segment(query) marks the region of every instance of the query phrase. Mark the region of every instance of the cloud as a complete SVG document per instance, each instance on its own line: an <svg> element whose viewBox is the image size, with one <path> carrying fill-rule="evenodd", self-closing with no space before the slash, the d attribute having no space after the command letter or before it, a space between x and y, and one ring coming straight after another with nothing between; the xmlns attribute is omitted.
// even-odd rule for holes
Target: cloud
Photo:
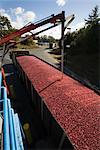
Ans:
<svg viewBox="0 0 100 150"><path fill-rule="evenodd" d="M15 14L17 15L18 14L22 14L24 11L25 10L21 7L17 7L16 9L15 7Z"/></svg>
<svg viewBox="0 0 100 150"><path fill-rule="evenodd" d="M13 9L12 8L8 9L10 10L0 9L0 14L6 17L10 20L12 27L16 28L17 29L21 28L29 22L33 22L35 20L36 16L35 12L31 11L27 11L23 8L21 7L17 7Z"/></svg>
<svg viewBox="0 0 100 150"><path fill-rule="evenodd" d="M31 11L27 11L27 12L23 14L23 19L26 21L32 21L36 18L36 14L35 13Z"/></svg>
<svg viewBox="0 0 100 150"><path fill-rule="evenodd" d="M11 23L11 17L10 16L6 11L6 10L1 8L0 11L0 15L2 15L8 18Z"/></svg>
<svg viewBox="0 0 100 150"><path fill-rule="evenodd" d="M19 29L23 27L24 25L23 17L17 16L16 17L15 21L11 21L12 26L17 29Z"/></svg>
<svg viewBox="0 0 100 150"><path fill-rule="evenodd" d="M59 6L64 6L66 4L66 0L56 0L56 2L58 5Z"/></svg>
<svg viewBox="0 0 100 150"><path fill-rule="evenodd" d="M1 8L0 10L0 14L5 13L5 10Z"/></svg>

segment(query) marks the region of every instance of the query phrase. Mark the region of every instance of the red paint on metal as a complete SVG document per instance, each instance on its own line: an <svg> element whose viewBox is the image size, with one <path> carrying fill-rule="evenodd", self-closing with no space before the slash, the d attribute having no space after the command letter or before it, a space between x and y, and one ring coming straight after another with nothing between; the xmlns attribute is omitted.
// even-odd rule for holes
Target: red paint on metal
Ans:
<svg viewBox="0 0 100 150"><path fill-rule="evenodd" d="M29 79L35 88L44 99L44 101L50 111L61 127L62 127L73 143L78 150L82 150L84 149L91 150L95 150L99 149L98 133L99 131L99 116L100 112L99 110L100 96L95 93L95 92L84 86L77 81L65 75L64 76L62 80L57 80L62 78L61 77L61 72L51 66L32 56L22 56L17 58L18 62L23 69Z"/></svg>

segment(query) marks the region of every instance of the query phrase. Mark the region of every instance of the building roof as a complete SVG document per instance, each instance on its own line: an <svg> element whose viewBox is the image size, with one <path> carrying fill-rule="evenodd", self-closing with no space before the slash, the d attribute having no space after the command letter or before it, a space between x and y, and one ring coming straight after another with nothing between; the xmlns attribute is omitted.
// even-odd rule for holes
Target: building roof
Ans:
<svg viewBox="0 0 100 150"><path fill-rule="evenodd" d="M19 56L21 57L17 57L17 60L20 65L23 69L29 79L37 91L43 99L48 108L52 114L59 124L61 126L68 136L77 150L81 150L86 149L91 150L95 150L99 149L99 138L98 134L99 130L99 116L100 112L99 110L100 96L90 89L86 87L77 81L68 76L64 74L62 80L62 73L53 67L42 61L33 56Z"/></svg>

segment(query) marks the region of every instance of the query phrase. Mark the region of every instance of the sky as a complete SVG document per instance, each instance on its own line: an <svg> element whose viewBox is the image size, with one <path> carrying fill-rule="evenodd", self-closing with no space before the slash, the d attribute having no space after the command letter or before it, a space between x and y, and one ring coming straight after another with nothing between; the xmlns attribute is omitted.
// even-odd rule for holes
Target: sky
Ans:
<svg viewBox="0 0 100 150"><path fill-rule="evenodd" d="M76 15L74 21L68 26L72 29L70 30L73 31L77 29L79 29L84 26L84 19L87 19L89 14L90 14L92 9L97 5L99 6L100 0L0 0L0 14L6 16L10 21L13 27L17 28L18 29L22 27L28 23L28 22L32 22L33 23L37 21L53 14L57 14L63 12L61 11L65 11L66 17L72 15L72 14ZM61 34L60 30L60 26L56 27L43 33L40 35L44 35L44 34L53 36L58 39L60 38ZM42 30L45 27L41 27Z"/></svg>

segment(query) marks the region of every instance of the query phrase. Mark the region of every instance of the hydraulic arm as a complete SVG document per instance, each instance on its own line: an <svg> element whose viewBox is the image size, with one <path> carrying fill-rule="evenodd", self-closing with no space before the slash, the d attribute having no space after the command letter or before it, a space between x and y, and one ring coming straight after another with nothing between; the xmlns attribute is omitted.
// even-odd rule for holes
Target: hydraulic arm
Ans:
<svg viewBox="0 0 100 150"><path fill-rule="evenodd" d="M64 20L65 19L64 12L65 11L61 11L63 12L57 15L54 15L54 14L37 22L33 24L33 23L30 24L25 26L22 28L10 34L5 36L1 39L0 40L0 45L4 44L5 43L9 42L9 40L14 39L16 37L20 36L25 33L27 32L31 32L29 31L34 30L39 27L49 23L56 24L58 22L60 22Z"/></svg>

